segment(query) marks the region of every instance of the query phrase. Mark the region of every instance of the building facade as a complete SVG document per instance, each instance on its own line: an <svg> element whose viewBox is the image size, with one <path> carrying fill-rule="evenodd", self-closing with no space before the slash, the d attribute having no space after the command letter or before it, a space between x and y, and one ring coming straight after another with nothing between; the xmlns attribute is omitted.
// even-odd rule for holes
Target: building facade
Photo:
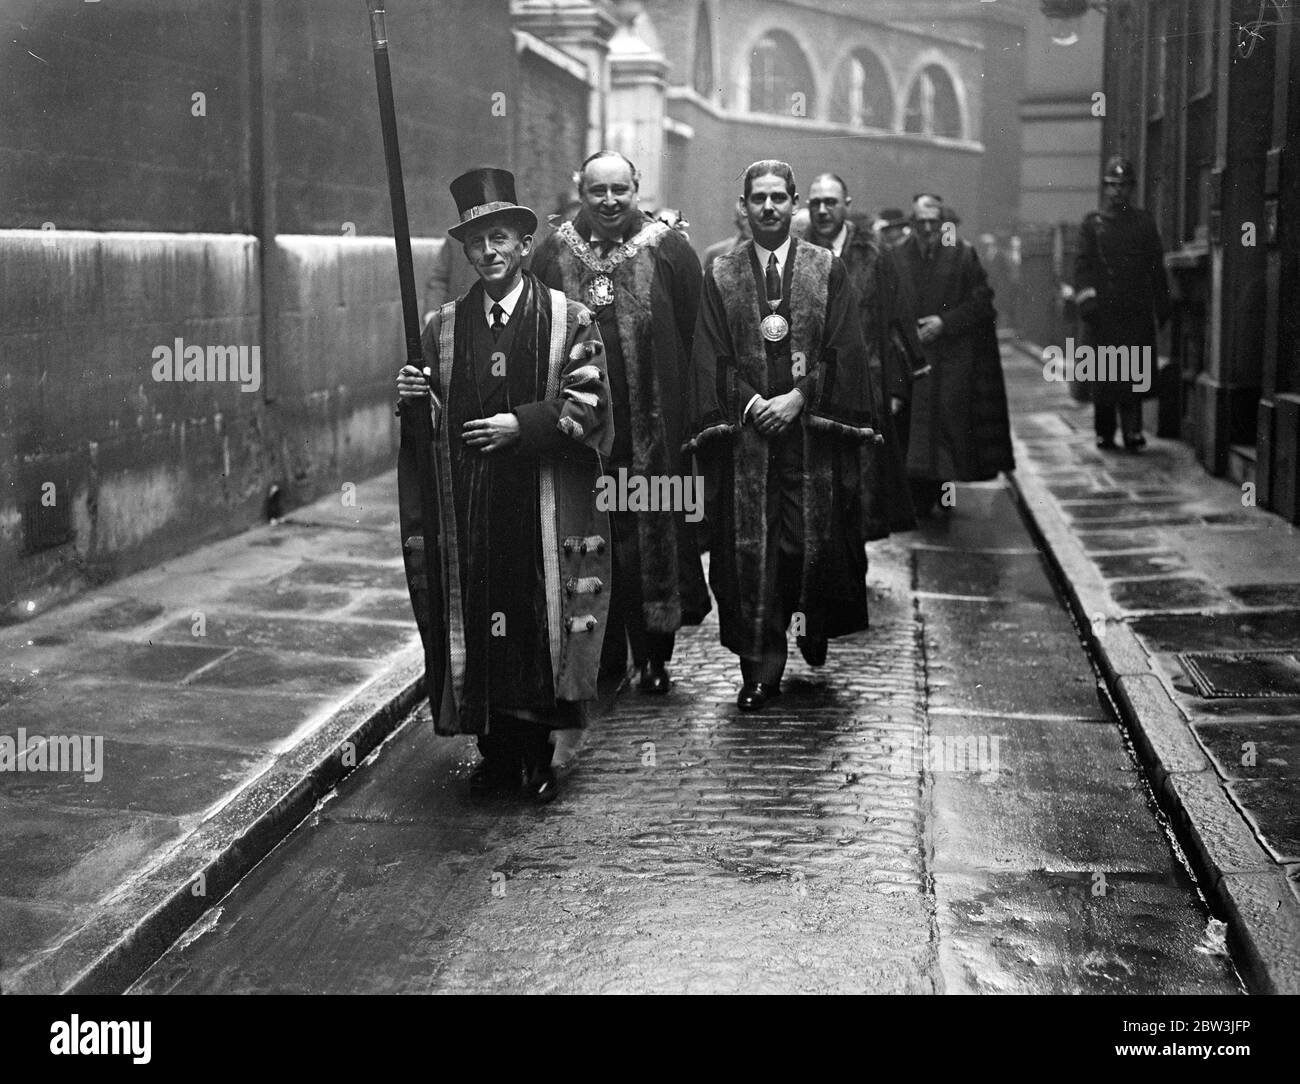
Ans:
<svg viewBox="0 0 1300 1084"><path fill-rule="evenodd" d="M1157 219L1177 300L1168 349L1178 374L1161 396L1162 432L1189 441L1207 470L1252 484L1259 505L1300 523L1300 321L1293 301L1300 293L1296 228L1300 190L1296 161L1300 108L1300 32L1294 24L1294 5L1242 0L1120 0L1110 6L1105 37L1107 110L1103 152L1128 154L1138 167L1140 198Z"/></svg>
<svg viewBox="0 0 1300 1084"><path fill-rule="evenodd" d="M650 0L642 6L656 28L668 64L664 202L682 208L693 225L692 238L703 245L734 234L732 220L740 173L750 161L771 156L787 159L801 180L828 169L845 177L859 211L907 205L915 192L926 189L943 195L962 215L964 232L1011 229L1017 217L1020 134L1015 105L1023 78L1023 21L1018 10L1002 5L875 0L850 5L810 0Z"/></svg>
<svg viewBox="0 0 1300 1084"><path fill-rule="evenodd" d="M1072 293L1073 263L1083 216L1099 204L1102 129L1108 105L1103 91L1104 15L1091 11L1082 18L1074 38L1057 42L1037 0L1012 0L1021 10L1025 27L1026 78L1019 107L1023 139L1020 174L1020 220L1012 240L1015 272L1015 328L1022 338L1039 346L1062 343L1077 330L1068 300Z"/></svg>

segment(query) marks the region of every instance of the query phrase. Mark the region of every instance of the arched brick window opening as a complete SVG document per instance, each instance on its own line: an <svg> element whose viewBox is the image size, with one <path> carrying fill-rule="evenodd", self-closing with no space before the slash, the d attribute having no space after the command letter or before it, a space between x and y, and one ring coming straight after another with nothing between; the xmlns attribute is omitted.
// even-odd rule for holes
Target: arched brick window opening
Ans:
<svg viewBox="0 0 1300 1084"><path fill-rule="evenodd" d="M749 69L749 111L790 116L812 116L814 108L813 80L810 67L801 49L790 35L778 30L771 30L756 42L751 55Z"/></svg>
<svg viewBox="0 0 1300 1084"><path fill-rule="evenodd" d="M836 75L831 106L831 120L852 126L888 129L893 127L894 99L886 68L875 54L865 49L857 49L842 63Z"/></svg>
<svg viewBox="0 0 1300 1084"><path fill-rule="evenodd" d="M939 65L932 64L925 67L914 79L908 95L904 127L906 132L960 139L963 135L960 109L955 87L949 74Z"/></svg>

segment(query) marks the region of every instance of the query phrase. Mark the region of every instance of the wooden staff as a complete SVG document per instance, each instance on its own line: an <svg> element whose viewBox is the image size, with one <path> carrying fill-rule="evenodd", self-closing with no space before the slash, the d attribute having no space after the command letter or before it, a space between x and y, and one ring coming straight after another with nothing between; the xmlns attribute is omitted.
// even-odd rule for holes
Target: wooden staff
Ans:
<svg viewBox="0 0 1300 1084"><path fill-rule="evenodd" d="M431 391L429 399L402 399L398 408L401 432L398 487L404 558L412 604L425 652L425 688L435 723L449 728L456 715L449 680L450 658L448 637L444 515L454 514L454 509L441 507L441 482L433 449L442 416L441 404ZM408 217L399 147L390 65L384 0L368 0L373 54L399 276L407 364L426 372L424 364Z"/></svg>

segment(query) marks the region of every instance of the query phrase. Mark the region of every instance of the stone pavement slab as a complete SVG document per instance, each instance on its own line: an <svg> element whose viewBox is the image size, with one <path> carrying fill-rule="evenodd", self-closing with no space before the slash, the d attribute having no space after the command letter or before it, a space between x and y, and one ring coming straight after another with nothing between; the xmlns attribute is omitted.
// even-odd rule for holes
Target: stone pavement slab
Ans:
<svg viewBox="0 0 1300 1084"><path fill-rule="evenodd" d="M1093 445L1091 407L1071 401L1063 385L1044 382L1040 353L1025 344L1004 345L1004 366L1016 439L1015 490L1064 584L1081 627L1168 811L1217 906L1228 918L1255 990L1300 993L1300 899L1292 873L1300 857L1300 794L1294 784L1300 729L1300 697L1292 686L1300 649L1300 530L1252 504L1253 489L1209 476L1182 443L1152 438L1145 453L1099 452Z"/></svg>
<svg viewBox="0 0 1300 1084"><path fill-rule="evenodd" d="M420 670L418 640L406 601L396 519L393 471L278 521L190 553L0 631L0 743L11 742L15 754L0 764L0 981L4 992L112 990L137 973L296 824L322 795L392 729L413 704Z"/></svg>

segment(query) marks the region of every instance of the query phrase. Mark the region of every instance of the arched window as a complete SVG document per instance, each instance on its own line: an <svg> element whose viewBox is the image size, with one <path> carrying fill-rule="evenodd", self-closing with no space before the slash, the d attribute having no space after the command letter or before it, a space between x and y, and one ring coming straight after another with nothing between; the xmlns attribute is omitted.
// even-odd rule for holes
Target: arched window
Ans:
<svg viewBox="0 0 1300 1084"><path fill-rule="evenodd" d="M697 12L693 74L693 87L697 94L707 99L712 99L715 91L715 83L713 63L713 46L711 25L706 4L700 3Z"/></svg>
<svg viewBox="0 0 1300 1084"><path fill-rule="evenodd" d="M913 81L908 97L905 121L905 132L954 138L962 138L961 116L956 91L951 78L941 66L932 64L925 67Z"/></svg>
<svg viewBox="0 0 1300 1084"><path fill-rule="evenodd" d="M790 35L777 29L765 34L755 45L750 59L749 74L749 110L755 112L799 116L812 116L814 107L813 81L810 68L799 46Z"/></svg>
<svg viewBox="0 0 1300 1084"><path fill-rule="evenodd" d="M865 49L857 49L852 52L837 72L831 106L831 120L857 127L893 128L894 100L888 76L883 64L875 54Z"/></svg>

